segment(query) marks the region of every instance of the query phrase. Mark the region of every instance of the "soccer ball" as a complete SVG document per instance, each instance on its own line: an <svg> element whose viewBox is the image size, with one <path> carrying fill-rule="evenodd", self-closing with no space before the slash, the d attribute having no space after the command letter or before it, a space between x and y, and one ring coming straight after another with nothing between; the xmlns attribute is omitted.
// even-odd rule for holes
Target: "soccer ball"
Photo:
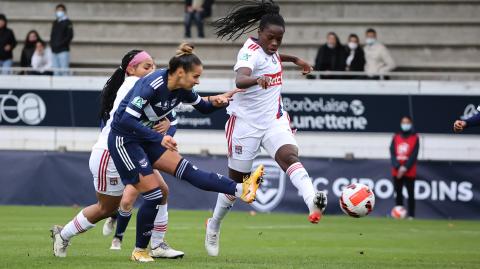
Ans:
<svg viewBox="0 0 480 269"><path fill-rule="evenodd" d="M359 183L355 183L347 186L343 189L342 194L340 198L340 206L343 212L348 215L352 217L358 218L363 217L369 214L373 210L375 202L375 196L372 190L368 186Z"/></svg>
<svg viewBox="0 0 480 269"><path fill-rule="evenodd" d="M391 211L391 216L396 219L403 219L405 218L407 214L407 210L402 206L395 206Z"/></svg>

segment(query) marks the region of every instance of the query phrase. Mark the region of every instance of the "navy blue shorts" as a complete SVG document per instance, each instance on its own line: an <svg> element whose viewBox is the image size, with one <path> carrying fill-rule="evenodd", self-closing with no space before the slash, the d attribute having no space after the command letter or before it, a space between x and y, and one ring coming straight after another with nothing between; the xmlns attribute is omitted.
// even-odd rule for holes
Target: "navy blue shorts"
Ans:
<svg viewBox="0 0 480 269"><path fill-rule="evenodd" d="M139 174L146 176L153 173L152 163L156 162L163 154L167 149L162 146L159 142L140 142L115 134L111 130L108 140L108 146L111 157L124 185L131 184L137 184L139 181Z"/></svg>

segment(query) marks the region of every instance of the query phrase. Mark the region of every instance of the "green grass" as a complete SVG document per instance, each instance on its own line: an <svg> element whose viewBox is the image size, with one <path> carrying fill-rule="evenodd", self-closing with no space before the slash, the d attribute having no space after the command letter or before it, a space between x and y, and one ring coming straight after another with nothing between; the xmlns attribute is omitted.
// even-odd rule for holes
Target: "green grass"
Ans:
<svg viewBox="0 0 480 269"><path fill-rule="evenodd" d="M221 237L221 249L219 257L208 257L203 247L204 231L204 221L211 213L204 211L170 211L170 220L167 238L172 247L185 251L186 257L180 260L158 260L154 263L146 264L136 264L128 260L134 241L134 216L125 237L123 248L120 252L109 251L110 239L101 235L102 221L92 230L73 239L72 244L68 249L68 258L59 259L52 256L49 228L54 224L66 224L80 209L62 207L20 207L2 206L0 210L0 268L86 268L90 269L103 268L251 268L412 268L480 268L480 223L471 221L429 221L425 220L399 221L383 218L373 218L355 219L344 216L325 216L320 225L312 225L306 222L306 216L294 214L259 214L252 216L244 212L232 212L224 222Z"/></svg>

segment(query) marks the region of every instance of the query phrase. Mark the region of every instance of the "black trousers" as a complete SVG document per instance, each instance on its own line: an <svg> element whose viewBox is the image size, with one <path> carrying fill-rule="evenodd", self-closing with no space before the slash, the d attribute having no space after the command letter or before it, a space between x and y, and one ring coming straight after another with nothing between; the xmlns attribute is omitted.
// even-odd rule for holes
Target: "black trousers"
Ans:
<svg viewBox="0 0 480 269"><path fill-rule="evenodd" d="M404 199L402 190L404 185L405 185L407 190L408 196L408 216L413 217L415 216L415 201L414 194L415 178L403 177L399 179L395 178L394 179L393 178L396 195L396 205L400 205L403 206L403 201Z"/></svg>

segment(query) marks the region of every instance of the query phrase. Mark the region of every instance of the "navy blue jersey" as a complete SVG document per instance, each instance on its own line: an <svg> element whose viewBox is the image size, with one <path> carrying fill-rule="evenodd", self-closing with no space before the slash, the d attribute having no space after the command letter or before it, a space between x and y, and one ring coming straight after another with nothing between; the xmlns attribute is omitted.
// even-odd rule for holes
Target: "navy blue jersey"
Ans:
<svg viewBox="0 0 480 269"><path fill-rule="evenodd" d="M181 103L189 105L193 105L198 109L197 105L201 103L205 106L205 102L194 90L182 89L171 91L167 88L168 74L168 70L164 69L160 69L138 80L134 86L122 101L114 115L111 126L113 131L119 135L139 141L162 141L163 135L158 133L151 129L154 124L171 113L173 109Z"/></svg>

